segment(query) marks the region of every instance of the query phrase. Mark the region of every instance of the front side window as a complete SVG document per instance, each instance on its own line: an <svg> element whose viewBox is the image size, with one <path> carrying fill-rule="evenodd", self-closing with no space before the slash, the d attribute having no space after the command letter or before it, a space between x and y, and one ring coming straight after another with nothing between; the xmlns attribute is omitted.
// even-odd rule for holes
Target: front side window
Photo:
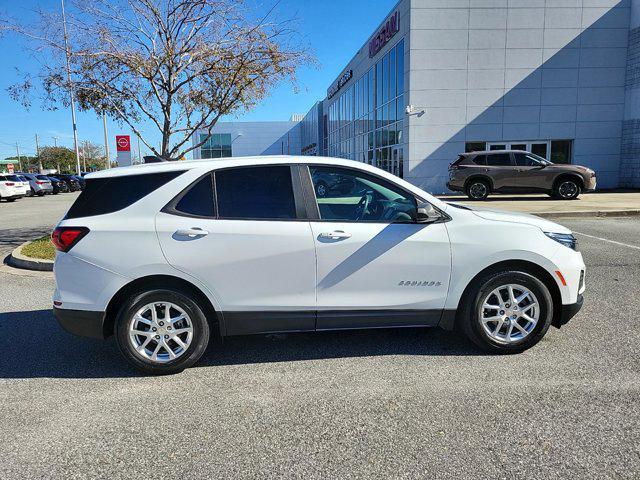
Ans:
<svg viewBox="0 0 640 480"><path fill-rule="evenodd" d="M417 205L415 197L387 181L355 170L333 167L311 166L310 170L321 220L343 221L382 222L386 223L401 222L414 222Z"/></svg>
<svg viewBox="0 0 640 480"><path fill-rule="evenodd" d="M543 163L537 158L533 155L526 154L522 153L514 153L514 158L516 166L532 167L539 166Z"/></svg>
<svg viewBox="0 0 640 480"><path fill-rule="evenodd" d="M262 166L258 167L244 167L215 171L215 178L218 212L218 219L258 219L287 220L296 218L296 211L290 166Z"/></svg>
<svg viewBox="0 0 640 480"><path fill-rule="evenodd" d="M488 166L512 166L511 161L509 153L503 153L499 154L486 155L486 161Z"/></svg>

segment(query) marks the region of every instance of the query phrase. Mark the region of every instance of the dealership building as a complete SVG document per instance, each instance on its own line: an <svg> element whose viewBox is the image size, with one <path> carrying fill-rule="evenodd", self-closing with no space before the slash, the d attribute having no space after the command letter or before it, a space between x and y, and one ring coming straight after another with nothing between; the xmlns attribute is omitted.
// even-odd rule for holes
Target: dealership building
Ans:
<svg viewBox="0 0 640 480"><path fill-rule="evenodd" d="M640 187L640 0L400 0L328 87L326 96L304 115L287 122L220 122L213 131L230 142L237 137L242 143L232 143L217 156L276 154L322 155L348 158L378 166L432 192L447 193L448 166L461 152L488 149L526 149L557 163L575 163L595 169L600 188ZM195 158L211 158L212 148L202 148L195 152Z"/></svg>

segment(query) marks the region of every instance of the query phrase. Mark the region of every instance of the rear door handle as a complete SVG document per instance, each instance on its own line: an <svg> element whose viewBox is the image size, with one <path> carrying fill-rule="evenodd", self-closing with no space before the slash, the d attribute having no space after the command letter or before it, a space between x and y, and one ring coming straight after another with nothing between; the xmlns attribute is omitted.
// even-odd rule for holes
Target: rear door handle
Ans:
<svg viewBox="0 0 640 480"><path fill-rule="evenodd" d="M343 230L335 230L337 231L330 232L326 232L320 233L319 237L321 238L328 239L346 239L351 237L352 235L350 233L342 231Z"/></svg>
<svg viewBox="0 0 640 480"><path fill-rule="evenodd" d="M175 234L179 236L186 236L192 238L194 238L208 235L209 232L198 227L189 228L181 229L176 230Z"/></svg>

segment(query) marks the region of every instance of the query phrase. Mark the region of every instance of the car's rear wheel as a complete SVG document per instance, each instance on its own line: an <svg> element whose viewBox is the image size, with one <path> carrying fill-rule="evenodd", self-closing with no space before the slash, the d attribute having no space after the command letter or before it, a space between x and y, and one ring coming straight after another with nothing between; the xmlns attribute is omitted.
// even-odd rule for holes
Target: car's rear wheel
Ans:
<svg viewBox="0 0 640 480"><path fill-rule="evenodd" d="M555 198L566 200L571 200L577 198L581 192L581 188L577 181L572 179L561 179L555 183L553 194Z"/></svg>
<svg viewBox="0 0 640 480"><path fill-rule="evenodd" d="M537 344L547 332L553 316L553 302L550 292L544 283L529 273L518 271L504 271L481 278L472 285L469 293L463 301L460 319L463 329L468 337L483 350L493 353L519 353Z"/></svg>
<svg viewBox="0 0 640 480"><path fill-rule="evenodd" d="M164 289L154 289L132 296L122 307L116 320L116 338L121 353L132 365L146 373L155 374L167 374L178 373L196 363L205 351L209 340L209 327L205 316L199 305L187 294L176 290Z"/></svg>
<svg viewBox="0 0 640 480"><path fill-rule="evenodd" d="M487 181L479 179L477 180L473 180L468 183L466 190L467 195L470 199L477 200L483 200L487 198L490 192L490 187Z"/></svg>

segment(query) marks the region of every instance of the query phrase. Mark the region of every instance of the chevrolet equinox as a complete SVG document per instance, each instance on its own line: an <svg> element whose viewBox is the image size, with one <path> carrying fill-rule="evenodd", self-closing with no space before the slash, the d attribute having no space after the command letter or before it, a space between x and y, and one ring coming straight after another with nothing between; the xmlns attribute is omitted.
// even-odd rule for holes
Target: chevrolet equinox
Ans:
<svg viewBox="0 0 640 480"><path fill-rule="evenodd" d="M538 343L551 325L560 327L579 311L583 300L585 266L572 233L562 226L534 216L475 209L442 202L408 182L366 164L333 158L271 156L159 163L114 169L87 175L85 188L51 235L56 247L54 313L62 327L73 334L102 338L114 335L123 357L147 373L174 373L192 365L203 355L211 334L225 336L277 332L292 332L385 327L438 327L461 330L485 352L518 353ZM318 189L318 184L329 182L341 188Z"/></svg>

